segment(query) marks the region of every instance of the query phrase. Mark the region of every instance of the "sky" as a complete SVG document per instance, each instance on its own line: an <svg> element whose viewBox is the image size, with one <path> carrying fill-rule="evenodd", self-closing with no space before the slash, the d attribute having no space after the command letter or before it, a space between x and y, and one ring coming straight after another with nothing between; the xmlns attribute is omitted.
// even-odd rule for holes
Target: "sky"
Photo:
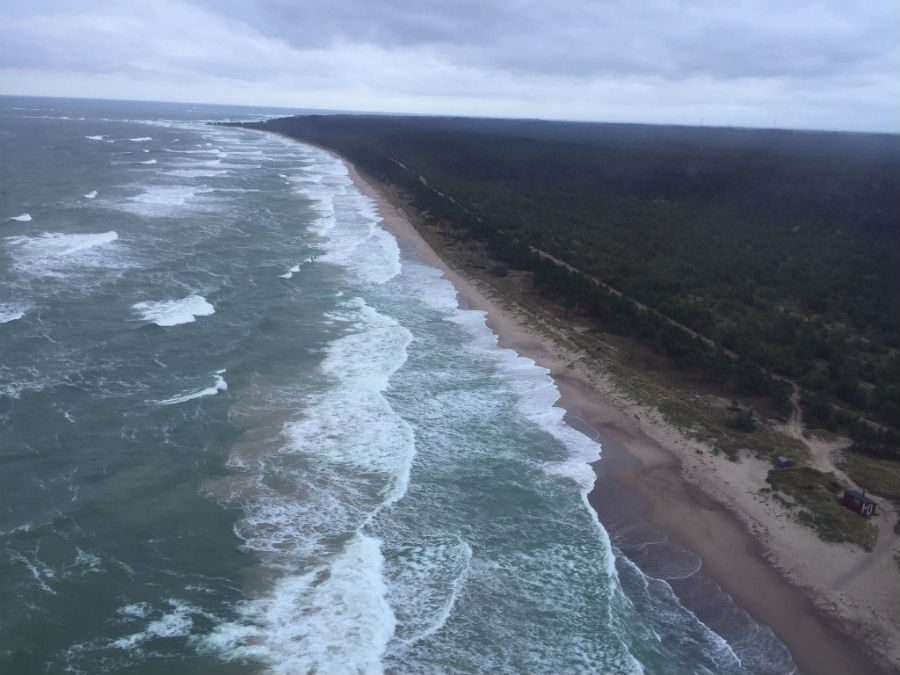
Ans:
<svg viewBox="0 0 900 675"><path fill-rule="evenodd" d="M342 110L581 120L900 132L900 0L542 0L163 0L125 2L81 0L2 0L0 14L0 94L197 102Z"/></svg>

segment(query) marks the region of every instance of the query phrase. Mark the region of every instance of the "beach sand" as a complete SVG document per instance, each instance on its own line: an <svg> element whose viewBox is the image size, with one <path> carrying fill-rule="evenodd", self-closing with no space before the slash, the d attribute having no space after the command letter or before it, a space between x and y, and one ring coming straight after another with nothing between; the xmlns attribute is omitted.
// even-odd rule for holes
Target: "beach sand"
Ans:
<svg viewBox="0 0 900 675"><path fill-rule="evenodd" d="M672 542L698 555L705 575L713 580L756 620L770 627L789 648L801 674L838 675L897 672L900 662L896 627L900 610L900 585L893 579L882 588L877 572L865 579L879 599L881 615L876 617L864 602L844 615L828 587L832 571L859 564L860 551L819 541L811 531L759 506L749 486L730 465L749 467L696 452L699 447L650 411L628 400L607 381L578 364L579 355L565 352L556 342L526 326L513 312L504 309L473 282L448 266L409 221L405 213L374 187L374 181L366 179L343 157L359 190L376 202L386 228L395 235L404 251L439 269L455 287L464 306L486 312L487 325L498 336L500 346L530 358L550 371L562 395L558 404L565 409L576 427L584 421L599 432L604 455L594 466L598 479L589 499L604 524L609 514L609 494L621 495L638 516L659 530ZM824 565L822 555L840 558L838 565ZM757 504L756 512L742 512L748 504ZM792 548L779 542L800 542Z"/></svg>

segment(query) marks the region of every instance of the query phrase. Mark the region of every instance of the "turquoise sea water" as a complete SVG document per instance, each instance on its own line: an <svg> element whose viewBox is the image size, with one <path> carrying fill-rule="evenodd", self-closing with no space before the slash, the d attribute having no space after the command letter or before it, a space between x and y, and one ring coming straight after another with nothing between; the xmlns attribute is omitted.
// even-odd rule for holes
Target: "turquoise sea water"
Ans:
<svg viewBox="0 0 900 675"><path fill-rule="evenodd" d="M601 446L567 425L546 371L498 346L481 313L460 308L453 288L434 270L401 251L369 200L358 193L340 162L318 149L259 132L205 125L205 120L254 119L283 112L198 106L0 98L0 672L7 673L711 673L791 672L785 647L714 588L700 595L716 599L716 611L684 599L698 588L697 560L629 521L603 527L586 500Z"/></svg>

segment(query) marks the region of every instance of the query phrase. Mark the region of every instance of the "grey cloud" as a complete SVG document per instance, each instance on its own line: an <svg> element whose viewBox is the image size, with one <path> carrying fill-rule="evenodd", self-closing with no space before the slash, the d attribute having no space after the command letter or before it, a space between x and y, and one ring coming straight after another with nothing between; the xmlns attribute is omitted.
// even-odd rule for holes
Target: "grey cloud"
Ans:
<svg viewBox="0 0 900 675"><path fill-rule="evenodd" d="M702 117L722 123L770 123L776 113L794 125L898 128L895 109L900 96L900 47L895 32L900 19L898 0L865 0L849 6L845 0L731 0L457 0L156 0L152 2L46 0L42 2L7 0L0 5L0 93L53 93L61 88L85 95L173 98L222 102L266 102L314 107L632 120L697 121Z"/></svg>
<svg viewBox="0 0 900 675"><path fill-rule="evenodd" d="M819 77L852 69L887 56L897 42L896 31L900 10L893 0L858 3L850 7L845 1L831 0L816 2L689 0L682 2L668 0L624 1L559 0L552 2L525 2L514 0L440 2L433 0L390 0L375 2L261 0L255 3L194 0L196 5L227 14L299 49L320 48L337 44L362 42L387 49L429 46L450 61L474 67L553 76L587 77L609 74L682 78L705 73L720 78L747 77Z"/></svg>

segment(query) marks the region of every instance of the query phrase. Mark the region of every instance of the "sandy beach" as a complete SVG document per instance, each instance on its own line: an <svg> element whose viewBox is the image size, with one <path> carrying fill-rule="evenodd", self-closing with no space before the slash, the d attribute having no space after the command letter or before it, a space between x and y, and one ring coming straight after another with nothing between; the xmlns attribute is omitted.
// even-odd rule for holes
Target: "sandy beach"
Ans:
<svg viewBox="0 0 900 675"><path fill-rule="evenodd" d="M819 541L812 532L759 504L746 473L753 470L752 461L736 463L697 453L698 443L688 440L651 411L636 405L593 371L579 365L580 356L560 348L556 342L534 331L470 280L448 266L409 221L409 217L347 163L357 187L376 202L386 227L396 236L404 252L442 270L466 306L486 312L488 326L498 336L500 346L512 349L549 369L561 393L560 403L574 421L585 422L598 431L605 451L594 467L599 478L589 499L605 522L604 496L613 488L624 490L639 510L639 515L673 542L700 557L703 571L755 619L770 627L789 648L801 674L895 673L900 660L896 630L900 591L895 569L887 567L862 576L857 586L874 597L853 604L847 594L829 588L830 575L859 564L860 550ZM894 565L887 554L885 564Z"/></svg>

